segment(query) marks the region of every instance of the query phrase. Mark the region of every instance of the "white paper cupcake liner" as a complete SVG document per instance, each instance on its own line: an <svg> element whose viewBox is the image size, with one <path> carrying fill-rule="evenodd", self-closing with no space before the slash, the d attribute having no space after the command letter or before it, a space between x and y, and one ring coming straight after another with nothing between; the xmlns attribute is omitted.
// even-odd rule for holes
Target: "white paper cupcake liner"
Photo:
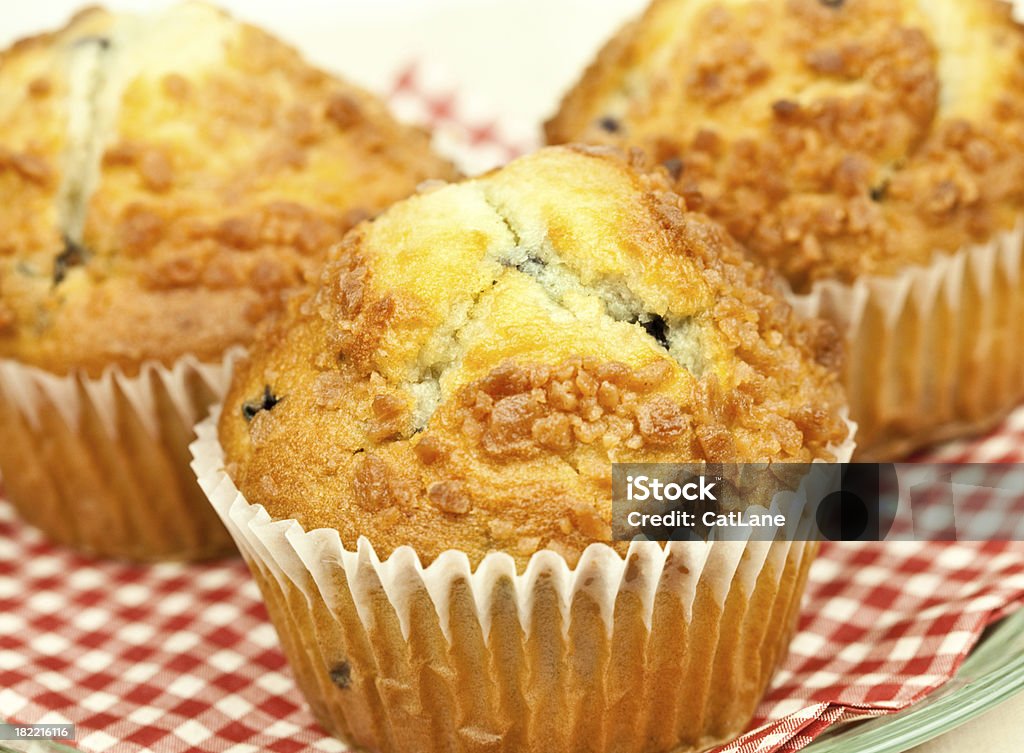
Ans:
<svg viewBox="0 0 1024 753"><path fill-rule="evenodd" d="M1024 398L1024 219L1012 230L1000 234L988 243L971 246L952 254L939 254L930 265L909 268L896 275L863 277L852 284L819 280L807 295L789 294L790 303L803 315L821 317L834 323L845 338L847 346L845 381L852 417L858 424L858 460L895 460L927 444L990 428Z"/></svg>
<svg viewBox="0 0 1024 753"><path fill-rule="evenodd" d="M192 465L201 486L235 540L259 584L300 685L320 721L333 734L365 749L384 752L469 751L698 750L738 734L748 721L790 639L807 571L818 545L805 541L631 542L625 555L602 543L589 545L573 569L555 551L537 551L520 573L511 555L490 552L474 570L464 552L448 550L424 567L413 548L402 545L383 561L365 537L348 550L334 529L305 531L296 520L275 521L261 505L248 503L227 474L216 426L218 412L197 426ZM841 461L849 460L853 446L851 439L836 451Z"/></svg>
<svg viewBox="0 0 1024 753"><path fill-rule="evenodd" d="M51 539L91 554L138 560L188 559L212 557L232 550L231 539L210 509L189 468L187 448L195 421L226 394L232 364L241 350L233 348L219 363L203 363L188 355L168 367L148 361L135 376L127 376L120 368L108 367L98 379L78 374L60 376L10 360L0 360L0 467L8 497L23 518L42 530Z"/></svg>

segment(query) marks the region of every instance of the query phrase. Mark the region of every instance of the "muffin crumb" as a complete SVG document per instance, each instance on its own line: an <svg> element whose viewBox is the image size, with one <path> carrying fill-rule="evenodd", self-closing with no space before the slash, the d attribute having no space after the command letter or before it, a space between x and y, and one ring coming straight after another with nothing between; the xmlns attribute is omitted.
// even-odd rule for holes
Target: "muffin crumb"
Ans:
<svg viewBox="0 0 1024 753"><path fill-rule="evenodd" d="M612 464L618 462L752 462L763 460L806 462L825 457L850 433L840 411L845 401L818 323L802 321L786 306L768 273L750 263L727 235L670 191L667 172L639 155L575 147L543 150L480 178L421 194L356 228L333 250L318 287L296 298L236 372L219 430L228 459L238 463L236 482L251 503L264 503L272 517L336 530L347 547L365 535L382 558L402 545L412 545L425 565L452 548L466 553L474 567L489 551L507 551L521 568L536 551L549 548L573 564L590 543L604 540L624 552L628 544L610 541ZM268 382L287 396L288 408L274 413L274 430L259 447L249 440L235 410ZM270 473L291 484L292 497L261 498L258 477ZM332 457L332 472L316 471Z"/></svg>

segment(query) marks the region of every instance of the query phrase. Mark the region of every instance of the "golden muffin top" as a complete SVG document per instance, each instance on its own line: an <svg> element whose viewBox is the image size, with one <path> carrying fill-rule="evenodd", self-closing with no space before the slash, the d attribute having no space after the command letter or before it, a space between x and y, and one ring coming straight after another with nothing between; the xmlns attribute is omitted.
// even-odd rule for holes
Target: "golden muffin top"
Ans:
<svg viewBox="0 0 1024 753"><path fill-rule="evenodd" d="M610 41L546 127L550 142L579 141L640 145L677 176L677 188L689 202L719 220L758 257L785 274L798 291L823 278L850 281L863 274L889 275L908 265L928 263L937 252L950 252L1014 226L1024 207L1024 31L1011 18L1011 3L995 0L654 0L645 13Z"/></svg>
<svg viewBox="0 0 1024 753"><path fill-rule="evenodd" d="M61 31L21 41L0 55L0 357L11 357L62 374L79 368L94 375L113 363L130 372L148 358L167 363L186 353L215 359L231 344L248 342L254 325L279 306L281 294L318 268L326 249L356 223L411 193L425 177L452 177L451 166L431 153L427 134L397 124L373 96L307 65L294 50L267 34L205 5L189 3L146 18L91 9L78 15Z"/></svg>
<svg viewBox="0 0 1024 753"><path fill-rule="evenodd" d="M263 504L274 518L297 518L306 528L335 527L348 547L365 534L381 556L410 543L428 562L447 548L459 548L477 562L490 550L506 550L522 563L537 549L551 547L573 561L587 544L611 536L611 462L794 461L826 460L847 435L829 334L820 323L800 321L778 295L769 273L749 263L721 229L670 190L665 172L647 173L609 149L575 147L545 149L484 177L419 193L351 231L332 253L317 290L294 297L281 319L255 342L251 356L238 367L218 425L229 473L250 502Z"/></svg>

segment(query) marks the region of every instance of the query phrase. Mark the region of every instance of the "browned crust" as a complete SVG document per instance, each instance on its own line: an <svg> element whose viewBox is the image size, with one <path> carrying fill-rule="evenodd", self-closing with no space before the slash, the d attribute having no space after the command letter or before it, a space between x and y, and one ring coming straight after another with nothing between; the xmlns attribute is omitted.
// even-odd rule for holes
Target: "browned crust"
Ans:
<svg viewBox="0 0 1024 753"><path fill-rule="evenodd" d="M816 324L799 321L773 288L771 276L750 264L716 226L669 191L664 174L643 174L610 151L556 149L539 152L489 176L398 204L372 224L352 231L332 255L318 292L292 302L287 314L238 369L219 424L230 473L250 502L264 504L274 517L298 519L306 528L334 527L349 547L365 534L383 557L401 544L412 544L425 562L454 547L478 561L489 549L505 550L522 562L540 547L552 548L573 561L589 542L609 539L611 462L798 460L830 457L828 447L844 440L848 431L839 414L843 399L834 371L833 339ZM573 321L558 312L572 305L535 303L542 295L527 272L498 266L477 293L466 283L489 264L478 229L492 210L469 212L480 192L505 201L509 220L526 239L541 226L565 263L580 273L617 255L623 262L614 273L647 304L660 294L670 301L666 317L685 309L703 373L693 373L656 346L641 329L580 305ZM457 304L445 313L423 278L450 263L452 271L437 284L462 291L473 308L456 336L461 353L440 371L443 399L421 433L414 426L415 393L406 381L435 329L443 330ZM398 288L394 257L424 266ZM429 232L440 224L446 243L435 245ZM655 289L644 289L645 273L659 280ZM423 246L426 258L405 255ZM604 246L589 246L590 231Z"/></svg>
<svg viewBox="0 0 1024 753"><path fill-rule="evenodd" d="M100 183L90 202L83 241L85 262L70 265L59 283L54 269L63 247L53 207L61 173L63 113L57 103L40 123L0 122L0 185L14 200L0 210L5 239L0 241L0 354L61 374L80 369L94 376L112 364L131 374L147 359L169 364L186 353L216 360L229 345L248 342L257 324L280 307L282 293L296 288L318 268L328 248L355 224L412 192L426 178L454 178L453 168L431 152L427 133L398 124L370 94L307 65L293 49L254 27L236 23L237 34L228 42L223 61L208 69L190 70L188 60L171 72L137 77L126 88L116 130L103 157ZM54 34L20 43L0 57L0 77L26 53L57 55ZM16 81L27 100L57 97L67 85L55 70L47 80ZM57 134L51 144L36 143L28 132L33 127ZM75 34L81 15L59 34Z"/></svg>
<svg viewBox="0 0 1024 753"><path fill-rule="evenodd" d="M608 43L546 126L549 142L587 141L641 146L679 173L677 188L696 206L720 221L761 259L785 274L798 291L819 279L851 280L863 274L890 274L911 264L927 264L935 252L950 252L1011 227L1024 207L1024 33L1011 19L1011 4L994 0L976 0L958 5L967 20L947 20L940 40L914 1L850 0L833 9L815 0L749 3L740 8L709 0L690 18L680 0L655 0L640 21L630 24ZM986 40L962 60L956 44L973 38ZM971 68L971 54L990 56L979 72ZM601 118L610 113L618 130L612 134L600 126ZM945 70L972 77L962 85L943 75Z"/></svg>

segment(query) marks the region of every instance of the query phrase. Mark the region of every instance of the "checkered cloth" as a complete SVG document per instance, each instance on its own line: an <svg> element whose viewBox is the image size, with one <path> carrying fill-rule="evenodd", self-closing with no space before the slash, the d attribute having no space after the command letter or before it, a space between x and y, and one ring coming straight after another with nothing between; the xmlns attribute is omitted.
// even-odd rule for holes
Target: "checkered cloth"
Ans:
<svg viewBox="0 0 1024 753"><path fill-rule="evenodd" d="M216 564L137 566L91 560L47 544L38 533L19 523L7 502L0 502L0 719L21 723L75 723L79 729L75 745L85 751L229 751L236 753L319 751L346 751L346 747L321 732L298 694L257 590L244 563L238 560Z"/></svg>
<svg viewBox="0 0 1024 753"><path fill-rule="evenodd" d="M540 134L535 124L498 122L492 115L493 107L486 101L472 95L463 95L451 82L453 77L444 69L430 64L416 63L406 67L399 72L388 95L389 103L394 113L402 120L422 125L432 130L435 148L454 160L467 175L477 174L501 165L540 146Z"/></svg>
<svg viewBox="0 0 1024 753"><path fill-rule="evenodd" d="M242 562L144 567L93 561L46 544L37 533L17 522L8 504L0 499L0 719L17 722L76 723L79 731L75 745L85 751L252 752L344 751L344 745L323 736L295 686L253 582ZM950 678L988 624L1024 604L1024 544L928 544L908 543L827 545L812 569L804 615L789 655L756 717L755 730L721 749L730 753L766 753L799 750L834 723L903 709ZM497 164L532 146L531 135L510 133L480 115L487 107L469 107L419 68L411 67L400 75L390 96L398 113L438 127L443 147L469 172ZM1024 412L1023 408L986 439L947 445L925 458L939 462L1024 461Z"/></svg>

